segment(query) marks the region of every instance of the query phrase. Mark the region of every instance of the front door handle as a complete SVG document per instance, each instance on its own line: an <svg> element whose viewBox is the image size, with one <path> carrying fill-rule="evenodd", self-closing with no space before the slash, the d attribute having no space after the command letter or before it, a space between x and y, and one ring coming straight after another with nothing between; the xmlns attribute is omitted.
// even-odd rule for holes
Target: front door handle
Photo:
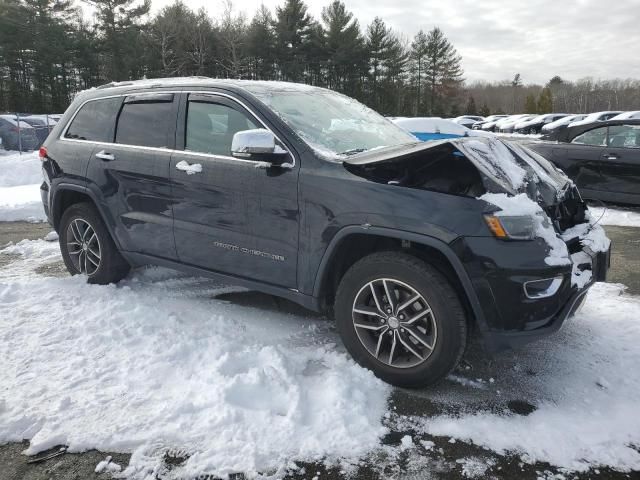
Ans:
<svg viewBox="0 0 640 480"><path fill-rule="evenodd" d="M615 154L607 154L605 153L604 155L607 160L616 160L620 158L619 155Z"/></svg>
<svg viewBox="0 0 640 480"><path fill-rule="evenodd" d="M104 151L106 150L99 151L101 152L96 153L96 157L104 161L111 161L115 160L115 156L114 155L107 152Z"/></svg>
<svg viewBox="0 0 640 480"><path fill-rule="evenodd" d="M186 172L188 176L189 175L197 174L202 173L202 165L197 163L191 164L184 160L176 163L175 168L180 171Z"/></svg>

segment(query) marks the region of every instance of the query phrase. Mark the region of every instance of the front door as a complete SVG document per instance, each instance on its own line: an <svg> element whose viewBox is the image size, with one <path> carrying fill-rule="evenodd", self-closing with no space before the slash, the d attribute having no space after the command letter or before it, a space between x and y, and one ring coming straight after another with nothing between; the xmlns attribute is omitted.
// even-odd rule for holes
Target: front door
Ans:
<svg viewBox="0 0 640 480"><path fill-rule="evenodd" d="M234 134L239 131L266 127L261 121L234 99L224 95L192 93L188 97L181 116L184 128L178 132L184 136L184 151L174 155L171 162L171 172L174 200L174 230L177 251L181 262L219 272L291 288L295 288L297 259L297 170L283 170L277 173L258 168L259 162L234 158L231 154L231 145Z"/></svg>

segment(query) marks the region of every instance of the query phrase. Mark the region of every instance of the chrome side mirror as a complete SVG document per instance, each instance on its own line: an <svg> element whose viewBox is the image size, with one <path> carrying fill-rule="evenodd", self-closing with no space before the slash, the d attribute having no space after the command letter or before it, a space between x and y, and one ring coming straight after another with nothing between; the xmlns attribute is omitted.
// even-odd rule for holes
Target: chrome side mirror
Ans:
<svg viewBox="0 0 640 480"><path fill-rule="evenodd" d="M289 159L289 152L276 144L276 139L273 133L265 129L251 129L235 133L232 140L231 151L232 156L239 158L266 162L274 166L281 166Z"/></svg>

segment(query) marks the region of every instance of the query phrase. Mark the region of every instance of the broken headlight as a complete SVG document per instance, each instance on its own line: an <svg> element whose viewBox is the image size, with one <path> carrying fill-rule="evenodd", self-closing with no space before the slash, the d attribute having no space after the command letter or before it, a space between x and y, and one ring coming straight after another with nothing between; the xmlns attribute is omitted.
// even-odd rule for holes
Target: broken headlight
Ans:
<svg viewBox="0 0 640 480"><path fill-rule="evenodd" d="M536 230L536 219L532 216L509 216L485 215L485 220L490 230L495 237L506 240L531 240L535 238Z"/></svg>

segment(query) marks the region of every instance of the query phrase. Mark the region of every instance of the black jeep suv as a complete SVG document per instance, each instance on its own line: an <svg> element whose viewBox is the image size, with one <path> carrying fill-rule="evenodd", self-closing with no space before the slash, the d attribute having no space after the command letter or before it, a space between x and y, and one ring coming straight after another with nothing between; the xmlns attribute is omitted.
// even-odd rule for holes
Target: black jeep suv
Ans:
<svg viewBox="0 0 640 480"><path fill-rule="evenodd" d="M62 257L70 273L87 275L89 282L103 284L120 281L132 267L149 264L160 265L285 297L312 310L333 314L345 345L356 360L390 383L408 387L437 382L458 364L471 331L480 332L489 348L498 349L518 345L558 330L566 318L575 312L592 282L605 279L609 258L609 242L599 226L593 224L576 188L562 173L538 155L516 144L485 138L468 138L424 144L358 102L329 90L298 84L185 78L111 84L79 94L41 149L44 174L42 197L49 220L59 234Z"/></svg>

